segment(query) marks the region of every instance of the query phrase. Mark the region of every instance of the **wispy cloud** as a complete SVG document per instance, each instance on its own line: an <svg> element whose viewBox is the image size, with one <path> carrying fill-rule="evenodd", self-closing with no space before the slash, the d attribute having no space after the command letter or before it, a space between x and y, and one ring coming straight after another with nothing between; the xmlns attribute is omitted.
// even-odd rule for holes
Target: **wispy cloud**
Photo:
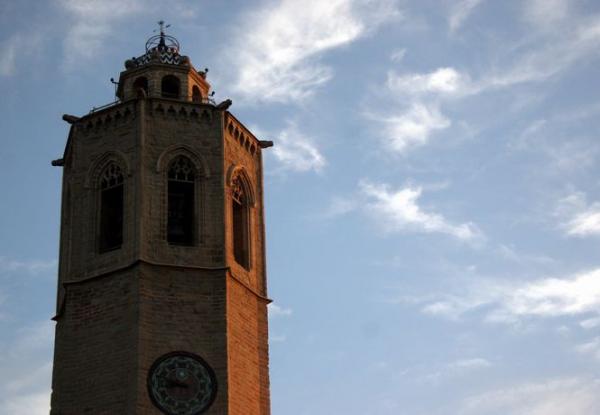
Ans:
<svg viewBox="0 0 600 415"><path fill-rule="evenodd" d="M292 314L292 310L293 309L289 308L282 307L274 303L270 303L268 306L269 317L280 317L289 316Z"/></svg>
<svg viewBox="0 0 600 415"><path fill-rule="evenodd" d="M40 34L35 32L28 32L26 33L17 33L0 43L0 77L7 77L15 75L19 59L27 59L38 52L42 43L42 38Z"/></svg>
<svg viewBox="0 0 600 415"><path fill-rule="evenodd" d="M388 71L384 85L378 85L372 88L371 95L367 100L370 104L363 112L364 117L384 124L384 129L377 127L379 137L387 150L397 153L404 153L411 149L427 144L436 132L440 132L453 125L453 120L444 114L444 105L481 94L504 90L527 84L538 85L564 73L575 64L598 54L600 47L600 16L570 18L570 30L561 32L558 38L554 32L547 32L543 35L513 47L506 53L500 53L503 57L500 64L494 64L477 74L471 74L453 67L443 66L428 72L411 72L399 73L395 70ZM457 16L462 16L478 4L478 1L465 1L457 4ZM383 110L371 108L381 108L381 105L373 105L373 98L387 103Z"/></svg>
<svg viewBox="0 0 600 415"><path fill-rule="evenodd" d="M6 381L0 385L0 413L23 415L38 415L47 414L50 406L50 386L52 367L50 360L52 356L52 339L54 331L53 324L47 320L24 327L17 331L11 342L7 344L0 344L0 348L5 359L0 359L0 370Z"/></svg>
<svg viewBox="0 0 600 415"><path fill-rule="evenodd" d="M12 396L0 401L0 409L2 413L14 415L47 415L50 407L50 389L49 391L26 394Z"/></svg>
<svg viewBox="0 0 600 415"><path fill-rule="evenodd" d="M484 0L462 0L457 2L453 2L451 8L448 18L448 23L450 32L454 32L458 30L473 12L475 8L481 4Z"/></svg>
<svg viewBox="0 0 600 415"><path fill-rule="evenodd" d="M528 0L523 2L523 16L527 22L530 22L540 27L545 28L556 27L557 23L567 18L569 13L569 0Z"/></svg>
<svg viewBox="0 0 600 415"><path fill-rule="evenodd" d="M311 171L319 172L325 167L326 163L325 158L313 140L299 130L296 123L292 122L288 122L287 126L278 133L273 135L275 145L269 152L278 163L280 171L304 172Z"/></svg>
<svg viewBox="0 0 600 415"><path fill-rule="evenodd" d="M590 341L579 345L576 347L576 351L583 354L592 356L596 360L600 361L600 337L596 337Z"/></svg>
<svg viewBox="0 0 600 415"><path fill-rule="evenodd" d="M243 22L233 46L227 51L228 59L238 71L235 77L233 89L239 96L267 101L284 102L301 100L311 95L315 89L330 80L333 75L333 69L319 61L322 54L330 50L347 45L370 33L383 23L400 16L393 0L334 0L330 1L310 0L302 2L291 0L284 0L280 2L266 1L258 10L254 10L243 17Z"/></svg>
<svg viewBox="0 0 600 415"><path fill-rule="evenodd" d="M398 153L402 153L409 149L426 144L429 140L433 132L445 129L451 125L451 121L442 114L436 105L425 105L421 103L415 103L406 111L396 115L384 116L373 116L370 118L383 122L384 130L385 144L388 149Z"/></svg>
<svg viewBox="0 0 600 415"><path fill-rule="evenodd" d="M596 317L583 320L579 323L581 327L587 330L593 329L597 327L600 327L600 316Z"/></svg>
<svg viewBox="0 0 600 415"><path fill-rule="evenodd" d="M457 319L469 313L481 312L484 320L489 322L506 323L515 323L524 318L545 318L582 315L586 313L600 313L600 268L561 278L542 278L531 282L513 283L498 281L481 281L469 286L462 287L461 292L432 295L419 300L411 299L419 305L424 313L453 319Z"/></svg>
<svg viewBox="0 0 600 415"><path fill-rule="evenodd" d="M115 23L132 16L142 13L146 10L144 1L138 0L59 0L59 4L67 13L72 21L69 28L63 44L67 67L71 64L83 59L90 60L106 49L105 41L110 35Z"/></svg>
<svg viewBox="0 0 600 415"><path fill-rule="evenodd" d="M407 231L431 233L444 233L461 240L474 240L482 235L473 223L453 224L440 214L429 211L419 205L419 199L422 194L422 188L409 186L395 190L384 184L377 184L364 180L359 183L360 194L366 199L366 205L370 211L375 213L374 217L378 218L383 229L387 231Z"/></svg>
<svg viewBox="0 0 600 415"><path fill-rule="evenodd" d="M462 415L498 415L502 414L553 415L591 414L600 413L600 379L583 378L560 378L528 383L513 385L503 389L497 389L465 399L458 413Z"/></svg>
<svg viewBox="0 0 600 415"><path fill-rule="evenodd" d="M419 380L428 383L438 384L442 381L485 369L489 368L493 366L492 362L484 358L475 357L473 358L465 358L456 360L445 365L438 370L419 377Z"/></svg>
<svg viewBox="0 0 600 415"><path fill-rule="evenodd" d="M559 201L559 206L557 210L559 216L566 217L566 220L561 225L568 236L577 237L583 237L600 235L600 203L596 202L589 205L587 204L585 194L579 192L575 192L564 198Z"/></svg>
<svg viewBox="0 0 600 415"><path fill-rule="evenodd" d="M57 260L39 260L35 259L29 260L17 260L5 257L0 256L0 274L12 272L25 271L33 274L54 269L57 265Z"/></svg>

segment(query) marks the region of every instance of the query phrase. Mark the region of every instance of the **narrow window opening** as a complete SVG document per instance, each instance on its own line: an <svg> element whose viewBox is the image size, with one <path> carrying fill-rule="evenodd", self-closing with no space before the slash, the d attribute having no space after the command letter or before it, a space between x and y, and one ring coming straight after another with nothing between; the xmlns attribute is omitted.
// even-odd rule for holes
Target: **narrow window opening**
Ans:
<svg viewBox="0 0 600 415"><path fill-rule="evenodd" d="M105 252L121 248L123 241L123 225L124 197L123 175L119 166L111 162L105 169L101 177L100 188L100 221L99 248L100 252Z"/></svg>
<svg viewBox="0 0 600 415"><path fill-rule="evenodd" d="M233 181L232 196L232 217L233 251L235 260L246 269L249 269L249 226L248 203L245 191L243 185L239 176Z"/></svg>
<svg viewBox="0 0 600 415"><path fill-rule="evenodd" d="M149 95L148 94L148 81L146 77L139 77L134 81L133 88L133 89L137 97L141 97Z"/></svg>
<svg viewBox="0 0 600 415"><path fill-rule="evenodd" d="M190 160L186 157L180 156L172 162L168 171L168 197L167 240L169 244L190 246L194 244L195 189L195 170Z"/></svg>
<svg viewBox="0 0 600 415"><path fill-rule="evenodd" d="M179 98L180 92L180 81L176 76L172 75L167 75L162 78L161 87L161 91L162 97L171 98Z"/></svg>
<svg viewBox="0 0 600 415"><path fill-rule="evenodd" d="M202 98L200 90L198 86L194 85L192 89L192 101L195 102L201 102L202 100Z"/></svg>

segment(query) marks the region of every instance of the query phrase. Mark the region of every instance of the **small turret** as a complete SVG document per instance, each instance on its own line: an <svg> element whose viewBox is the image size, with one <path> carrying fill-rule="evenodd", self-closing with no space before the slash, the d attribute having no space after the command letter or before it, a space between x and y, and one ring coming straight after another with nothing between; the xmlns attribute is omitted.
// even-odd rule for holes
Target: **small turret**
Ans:
<svg viewBox="0 0 600 415"><path fill-rule="evenodd" d="M165 28L170 27L160 20L160 33L149 38L145 46L146 51L143 55L126 60L125 65L126 70L121 72L118 84L117 97L122 101L137 98L158 97L203 103L211 103L210 85L206 80L207 69L198 72L193 66L188 56L180 55L180 43L176 38L165 33Z"/></svg>

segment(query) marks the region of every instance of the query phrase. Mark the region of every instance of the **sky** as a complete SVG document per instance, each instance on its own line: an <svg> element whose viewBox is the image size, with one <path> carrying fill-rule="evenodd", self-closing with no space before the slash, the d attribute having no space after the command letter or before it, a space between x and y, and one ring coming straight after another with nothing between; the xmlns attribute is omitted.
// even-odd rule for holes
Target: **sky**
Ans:
<svg viewBox="0 0 600 415"><path fill-rule="evenodd" d="M275 147L265 150L265 196L267 227L270 338L271 412L276 415L587 415L600 414L600 128L600 2L589 0L422 0L338 0L228 1L88 0L22 1L0 0L0 186L0 374L0 414L29 415L48 414L52 357L59 227L61 170L49 164L62 155L68 131L61 114L82 115L115 99L110 77L117 78L126 59L143 54L145 41L163 18L197 69L206 68L217 100L232 99L230 111L261 139L275 141Z"/></svg>

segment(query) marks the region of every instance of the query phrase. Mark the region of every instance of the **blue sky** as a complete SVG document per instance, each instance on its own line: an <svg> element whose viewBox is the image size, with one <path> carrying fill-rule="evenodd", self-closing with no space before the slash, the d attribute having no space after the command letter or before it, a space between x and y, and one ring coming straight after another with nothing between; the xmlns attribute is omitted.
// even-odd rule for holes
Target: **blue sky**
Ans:
<svg viewBox="0 0 600 415"><path fill-rule="evenodd" d="M591 0L453 1L368 0L208 1L93 0L19 1L0 2L1 172L0 249L0 414L47 414L51 368L59 222L61 171L49 162L61 156L69 127L60 118L63 113L81 115L114 99L110 77L118 77L125 59L140 55L159 18L166 20L197 68L207 67L217 100L232 98L231 111L261 138L276 142L266 153L266 192L270 309L272 406L274 415L368 414L373 415L588 415L600 413L600 171L600 109L598 71L600 48L600 4Z"/></svg>

